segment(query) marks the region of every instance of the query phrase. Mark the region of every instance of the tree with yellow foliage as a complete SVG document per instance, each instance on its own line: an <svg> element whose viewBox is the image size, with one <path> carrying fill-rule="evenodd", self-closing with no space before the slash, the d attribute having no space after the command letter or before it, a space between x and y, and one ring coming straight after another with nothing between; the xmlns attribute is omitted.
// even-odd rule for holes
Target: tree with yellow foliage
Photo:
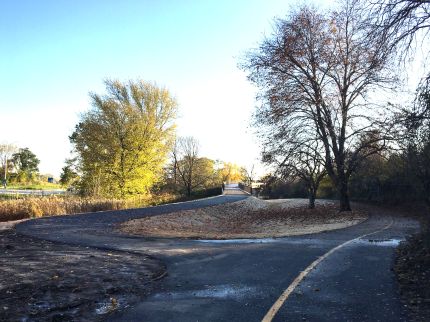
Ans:
<svg viewBox="0 0 430 322"><path fill-rule="evenodd" d="M241 167L236 164L228 162L223 162L223 163L219 170L220 176L222 178L222 182L226 182L229 183L235 182L235 183L243 181L243 172L242 167Z"/></svg>
<svg viewBox="0 0 430 322"><path fill-rule="evenodd" d="M171 146L175 127L174 122L177 111L177 102L166 89L144 81L129 81L125 84L115 80L105 80L107 94L101 95L94 93L90 93L93 108L81 116L81 120L77 125L70 139L78 156L79 168L82 173L80 184L81 191L85 194L124 198L138 194L145 194L159 177Z"/></svg>

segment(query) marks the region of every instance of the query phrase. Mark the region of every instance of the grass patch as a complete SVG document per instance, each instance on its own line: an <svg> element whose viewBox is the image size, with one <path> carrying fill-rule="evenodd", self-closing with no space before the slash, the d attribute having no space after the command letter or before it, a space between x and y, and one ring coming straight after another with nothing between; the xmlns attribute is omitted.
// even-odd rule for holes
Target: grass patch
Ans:
<svg viewBox="0 0 430 322"><path fill-rule="evenodd" d="M22 184L13 184L7 185L7 189L27 190L51 190L64 189L64 187L59 184L44 182L46 183L42 183Z"/></svg>

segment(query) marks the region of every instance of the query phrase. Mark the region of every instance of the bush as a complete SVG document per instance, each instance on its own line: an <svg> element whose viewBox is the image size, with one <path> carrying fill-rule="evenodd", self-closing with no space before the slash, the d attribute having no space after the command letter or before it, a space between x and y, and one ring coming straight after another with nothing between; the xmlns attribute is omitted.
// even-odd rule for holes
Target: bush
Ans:
<svg viewBox="0 0 430 322"><path fill-rule="evenodd" d="M210 188L196 191L192 193L192 197L197 198L202 198L215 196L223 194L222 193L222 188L220 187L212 187L214 188Z"/></svg>
<svg viewBox="0 0 430 322"><path fill-rule="evenodd" d="M263 187L260 193L260 195L266 198L272 199L289 198L307 198L308 196L305 183L303 181L299 180L296 181L284 180L278 178L274 178L268 181Z"/></svg>
<svg viewBox="0 0 430 322"><path fill-rule="evenodd" d="M317 194L317 198L326 199L337 199L337 193L336 188L333 184L330 178L326 177L321 181Z"/></svg>

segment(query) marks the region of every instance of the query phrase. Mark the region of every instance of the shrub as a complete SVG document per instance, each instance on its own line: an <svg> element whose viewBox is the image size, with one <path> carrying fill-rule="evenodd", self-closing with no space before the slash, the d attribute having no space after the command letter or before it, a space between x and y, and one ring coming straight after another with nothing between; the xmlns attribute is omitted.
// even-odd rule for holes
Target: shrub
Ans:
<svg viewBox="0 0 430 322"><path fill-rule="evenodd" d="M197 198L202 198L215 196L223 194L222 193L222 188L220 187L212 187L214 188L211 188L200 190L195 191L192 193L192 197Z"/></svg>

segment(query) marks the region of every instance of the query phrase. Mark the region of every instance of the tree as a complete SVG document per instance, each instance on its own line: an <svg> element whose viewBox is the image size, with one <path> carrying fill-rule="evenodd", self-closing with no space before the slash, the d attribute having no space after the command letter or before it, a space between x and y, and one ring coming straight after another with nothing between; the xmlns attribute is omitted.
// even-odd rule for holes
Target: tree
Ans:
<svg viewBox="0 0 430 322"><path fill-rule="evenodd" d="M418 34L428 35L430 24L430 0L381 0L370 2L368 7L369 23L373 25L372 37L376 34L378 38L383 37L389 40L393 49L396 48L404 55L408 53L413 47L414 42L417 38Z"/></svg>
<svg viewBox="0 0 430 322"><path fill-rule="evenodd" d="M410 54L415 52L415 48L414 44L418 42L424 43L428 38L430 30L430 0L423 0L419 1L409 0L380 0L371 3L368 9L368 21L374 27L370 36L377 35L382 35L389 40L392 50L397 50L400 60L404 59ZM428 108L428 104L423 103L422 99L428 92L430 81L430 74L426 75L422 79L417 90L417 101L421 100L420 104L414 104L412 111L407 111L406 116L406 121L413 119L424 118Z"/></svg>
<svg viewBox="0 0 430 322"><path fill-rule="evenodd" d="M8 172L9 162L12 156L16 151L17 149L14 145L10 144L0 144L0 163L3 168L3 185L6 190L7 184L7 178Z"/></svg>
<svg viewBox="0 0 430 322"><path fill-rule="evenodd" d="M17 171L17 175L19 179L19 181L23 181L30 180L39 172L38 166L40 161L34 153L27 148L22 148L17 152L12 155L12 162L14 166Z"/></svg>
<svg viewBox="0 0 430 322"><path fill-rule="evenodd" d="M242 179L246 185L252 186L252 184L255 180L256 175L255 170L255 166L254 164L250 167L241 167L241 175Z"/></svg>
<svg viewBox="0 0 430 322"><path fill-rule="evenodd" d="M430 0L417 1L413 0L380 0L371 3L368 12L369 20L373 26L373 34L382 35L390 40L391 48L397 51L401 60L415 52L415 44L419 43L423 44L428 38L430 29ZM414 103L411 108L406 107L398 121L404 126L405 131L399 138L399 142L404 149L402 153L409 168L409 172L414 177L416 188L421 191L428 206L430 206L430 134L430 73L420 81Z"/></svg>
<svg viewBox="0 0 430 322"><path fill-rule="evenodd" d="M324 165L324 159L321 141L316 140L296 143L294 138L283 137L285 139L281 142L269 138L268 142L263 153L263 162L275 166L277 172L281 178L293 180L298 179L302 180L305 184L308 194L309 202L308 206L311 210L315 208L315 201L318 189L321 182L327 174Z"/></svg>
<svg viewBox="0 0 430 322"><path fill-rule="evenodd" d="M264 40L258 48L247 55L243 68L249 72L249 79L261 88L259 98L262 104L255 113L255 123L261 132L267 132L274 128L296 138L297 144L303 144L317 137L322 144L324 153L324 165L328 175L337 189L340 202L340 211L350 210L348 187L349 178L361 161L379 150L371 149L375 142L361 140L363 135L378 130L380 134L376 139L384 144L391 139L390 131L389 110L385 107L381 108L365 99L369 93L382 86L391 85L394 80L390 72L391 51L384 39L375 37L371 40L367 37L369 30L362 21L357 1L345 1L338 11L333 12L328 16L311 7L304 6L284 19L277 19L273 35Z"/></svg>
<svg viewBox="0 0 430 322"><path fill-rule="evenodd" d="M191 137L179 137L176 141L172 152L173 156L175 179L177 175L179 177L179 181L184 188L187 196L191 196L192 191L196 184L196 178L195 172L197 165L198 156L199 148L199 143L195 138Z"/></svg>
<svg viewBox="0 0 430 322"><path fill-rule="evenodd" d="M174 172L178 184L189 198L196 189L201 189L216 185L218 183L215 168L215 162L207 158L199 157L199 142L193 137L179 137L176 141L172 152L173 166L175 168Z"/></svg>
<svg viewBox="0 0 430 322"><path fill-rule="evenodd" d="M227 183L234 182L239 182L243 180L243 171L241 167L240 167L236 164L228 162L222 162L222 166L218 169L222 182L229 182Z"/></svg>
<svg viewBox="0 0 430 322"><path fill-rule="evenodd" d="M62 168L62 172L60 175L60 183L64 186L70 186L77 182L79 178L78 171L77 173L75 162L76 164L76 159L66 159L65 163L66 163L64 167Z"/></svg>
<svg viewBox="0 0 430 322"><path fill-rule="evenodd" d="M197 165L197 173L200 178L200 183L201 181L200 187L204 189L216 187L221 187L221 181L216 170L216 162L213 160L206 157L202 157L198 159Z"/></svg>
<svg viewBox="0 0 430 322"><path fill-rule="evenodd" d="M284 178L280 176L280 172L275 174L268 174L262 177L260 180L263 184L262 189L260 193L265 196L272 199L289 198L303 198L307 196L308 192L303 182L300 178L284 177Z"/></svg>
<svg viewBox="0 0 430 322"><path fill-rule="evenodd" d="M18 152L13 154L12 156L12 160L13 162L15 167L21 171L29 172L37 172L39 171L38 166L40 162L40 161L34 153L27 148L21 148Z"/></svg>
<svg viewBox="0 0 430 322"><path fill-rule="evenodd" d="M248 168L246 167L241 167L240 170L241 181L247 186L250 188L250 191L249 191L252 196L253 192L253 183L255 179L256 174L255 171L255 167L253 164L252 166Z"/></svg>
<svg viewBox="0 0 430 322"><path fill-rule="evenodd" d="M94 93L90 94L93 108L82 116L80 121L70 139L78 156L79 170L82 174L80 186L83 193L124 198L136 194L144 194L157 179L170 149L175 127L173 123L176 116L177 104L167 90L150 83L142 81L130 81L126 83L110 80L105 81L107 94L102 96Z"/></svg>
<svg viewBox="0 0 430 322"><path fill-rule="evenodd" d="M424 200L430 209L430 80L427 80L418 88L416 98L411 111L406 111L405 123L407 134L405 145L405 152L407 163L409 167L409 171L414 177L417 188L423 193Z"/></svg>

